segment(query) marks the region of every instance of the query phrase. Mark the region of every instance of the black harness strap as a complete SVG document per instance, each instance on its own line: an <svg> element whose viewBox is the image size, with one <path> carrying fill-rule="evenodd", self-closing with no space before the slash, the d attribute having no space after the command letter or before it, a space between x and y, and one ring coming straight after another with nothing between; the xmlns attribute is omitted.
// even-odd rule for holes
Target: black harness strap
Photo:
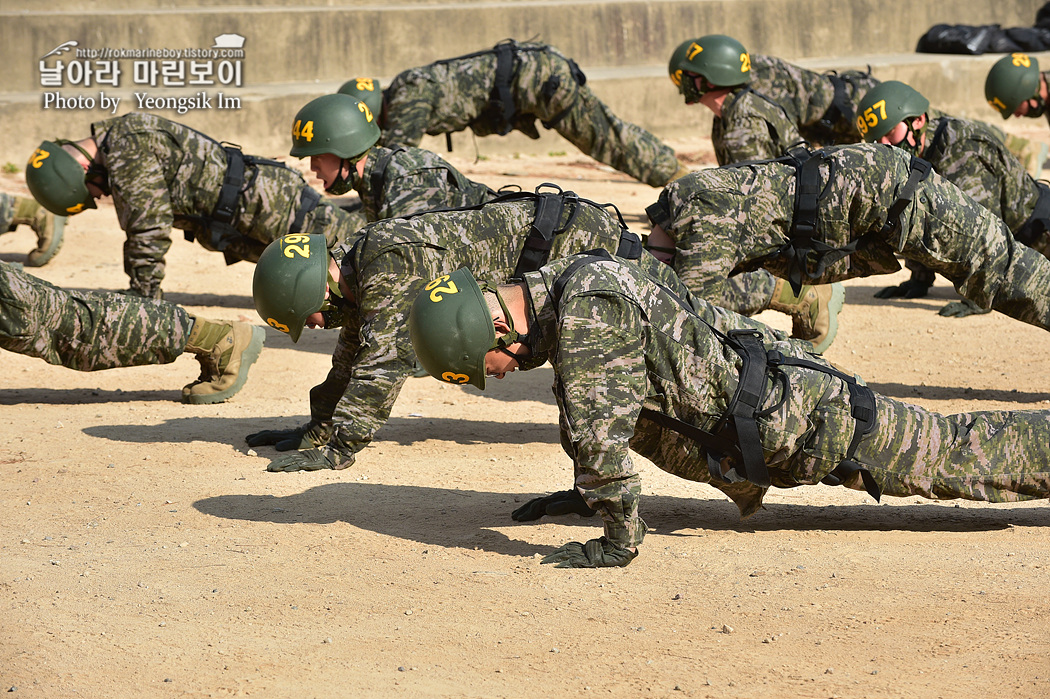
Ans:
<svg viewBox="0 0 1050 699"><path fill-rule="evenodd" d="M845 382L850 393L851 415L857 423L842 462L821 481L828 485L840 485L859 470L867 492L878 501L881 493L871 474L853 459L862 437L875 427L875 394L852 376L804 358L786 357L776 350L766 350L759 331L747 329L732 330L724 334L709 324L672 290L652 280L677 301L683 311L703 323L724 343L741 356L742 364L737 387L724 414L718 420L716 430L709 432L668 415L646 408L641 409L639 417L676 432L700 444L707 455L709 471L713 476L729 482L749 481L761 487L769 487L771 482L761 445L761 438L756 419L772 413L780 407L781 402L765 410L760 407L765 398L766 378L770 371L776 372L784 387L784 401L787 396L787 378L777 369L782 366L797 366L832 375ZM557 307L570 278L583 266L612 258L606 250L597 250L582 254L570 263L551 285L551 297ZM730 457L743 467L743 475L733 468L723 473L721 463L723 457Z"/></svg>
<svg viewBox="0 0 1050 699"><path fill-rule="evenodd" d="M1038 189L1038 197L1032 213L1014 234L1016 239L1027 246L1031 246L1041 234L1050 230L1050 188L1045 182L1036 182Z"/></svg>
<svg viewBox="0 0 1050 699"><path fill-rule="evenodd" d="M800 293L804 278L817 279L823 275L827 266L844 258L878 240L899 232L901 225L900 217L913 200L919 184L928 177L932 169L931 163L916 157L911 157L908 179L898 191L897 198L887 211L887 218L881 230L867 232L844 246L834 247L818 239L818 208L824 185L820 178L819 167L829 156L823 151L809 152L802 149L793 149L789 154L795 159L796 175L796 194L795 215L789 236L790 242L776 254L789 260L788 280L795 294ZM828 183L835 173L829 172Z"/></svg>
<svg viewBox="0 0 1050 699"><path fill-rule="evenodd" d="M498 130L499 135L505 135L512 130L514 118L517 110L514 101L511 89L511 84L515 73L516 45L512 42L501 42L494 47L496 58L496 66L494 86L490 95L490 103L499 111Z"/></svg>
<svg viewBox="0 0 1050 699"><path fill-rule="evenodd" d="M310 186L304 186L301 191L301 195L300 204L296 211L293 221L289 228L289 234L296 234L302 231L306 215L315 209L318 205L322 196Z"/></svg>
<svg viewBox="0 0 1050 699"><path fill-rule="evenodd" d="M547 262L555 236L565 231L572 223L578 212L578 196L572 192L564 192L558 187L556 192L538 192L534 219L518 259L512 278L520 278L524 273L537 270ZM573 206L569 219L563 227L559 229L558 224L567 204Z"/></svg>

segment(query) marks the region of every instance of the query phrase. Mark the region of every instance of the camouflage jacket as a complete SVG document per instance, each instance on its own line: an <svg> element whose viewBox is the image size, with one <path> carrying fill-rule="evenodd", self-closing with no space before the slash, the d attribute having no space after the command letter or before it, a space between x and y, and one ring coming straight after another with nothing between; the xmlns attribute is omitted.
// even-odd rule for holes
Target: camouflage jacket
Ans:
<svg viewBox="0 0 1050 699"><path fill-rule="evenodd" d="M376 146L369 152L362 176L354 178L354 188L360 196L364 213L369 222L435 209L468 207L478 205L494 197L495 193L485 185L471 181L438 155L429 151L413 147L389 149Z"/></svg>
<svg viewBox="0 0 1050 699"><path fill-rule="evenodd" d="M538 325L542 338L533 351L545 353L555 370L555 388L566 450L574 463L576 488L603 517L606 537L625 547L641 543L646 527L638 515L640 480L627 448L646 457L663 470L689 480L711 483L728 494L746 517L759 507L765 490L746 482L729 485L709 473L706 454L701 444L639 416L643 407L711 432L726 411L737 388L742 360L715 332L736 328L756 328L767 348L827 365L807 351L810 347L750 319L722 310L689 294L681 282L657 282L637 264L620 260L601 260L579 267L568 279L558 300L551 295L555 282L576 257L554 261L535 273L526 274L529 323ZM763 451L775 486L798 485L791 471L815 472L817 480L836 466L847 446L854 424L848 413L833 417L823 427L843 434L819 434L808 418L818 404L843 401L843 382L822 372L785 366L786 383L767 378L762 406L772 410L759 420ZM821 439L821 450L806 449Z"/></svg>
<svg viewBox="0 0 1050 699"><path fill-rule="evenodd" d="M134 113L93 123L92 134L97 143L121 228L125 231L124 264L133 291L150 297L158 294L164 274L164 257L171 244L171 227L192 233L203 246L212 249L206 222L214 210L227 168L227 158L221 144L193 129L155 115ZM273 161L263 161L248 169L231 225L256 255L268 242L287 233L308 186L299 173ZM316 209L305 216L303 231L324 233L332 245L343 237L342 212L323 199ZM249 259L252 254L246 250L240 258Z"/></svg>
<svg viewBox="0 0 1050 699"><path fill-rule="evenodd" d="M437 62L405 71L395 77L384 91L381 145L417 146L424 134L437 135L470 129L479 136L505 133L511 129L519 130L532 138L539 138L534 119L549 120L572 105L576 98L578 81L576 65L554 48L542 43L530 42L510 42L514 49L514 74L510 86L514 112L509 124L503 123L501 105L493 99L493 89L496 83L497 53L495 48Z"/></svg>
<svg viewBox="0 0 1050 699"><path fill-rule="evenodd" d="M407 318L411 303L422 286L437 276L467 266L479 275L501 283L511 276L536 215L535 195L521 194L508 201L496 201L474 209L425 213L405 219L389 219L365 226L355 243L334 248L332 255L342 259L341 270L353 289L352 317L341 330L327 379L311 390L311 420L323 424L333 423L334 433L328 444L350 460L384 423L405 379L414 372L415 358L408 335ZM549 259L601 247L615 253L623 240L640 242L637 235L624 228L618 218L597 205L580 201L566 231L554 237ZM673 275L669 268L644 252L646 258L665 275ZM565 226L574 209L570 205L562 213L559 225Z"/></svg>
<svg viewBox="0 0 1050 699"><path fill-rule="evenodd" d="M716 118L712 133L717 159L721 165L749 160L777 157L791 146L803 140L813 144L855 143L861 139L852 121L856 107L867 91L878 83L870 74L857 71L845 71L837 75L850 113L840 115L830 111L835 97L835 83L832 75L817 73L770 56L751 55L752 80L748 85L727 96L720 118Z"/></svg>
<svg viewBox="0 0 1050 699"><path fill-rule="evenodd" d="M781 253L787 249L795 216L796 168L783 160L702 170L671 182L659 196L671 219L667 233L676 240L675 268L694 293L705 298L721 298L728 275L761 267L785 279L791 264ZM817 239L834 248L842 247L867 233L879 232L887 221L889 208L896 200L898 190L908 178L911 156L899 148L878 144L859 144L825 148L829 159L820 167L821 195L817 207ZM820 278L824 282L896 271L901 268L894 256L899 249L901 240L876 240L859 251L829 264ZM941 180L935 173L929 179ZM966 196L954 189L958 197Z"/></svg>
<svg viewBox="0 0 1050 699"><path fill-rule="evenodd" d="M983 123L945 116L940 116L931 120L926 132L927 144L920 157L930 162L934 170L1004 221L1012 232L1016 232L1032 213L1039 195L1039 187L1016 157L1007 150L1000 133Z"/></svg>

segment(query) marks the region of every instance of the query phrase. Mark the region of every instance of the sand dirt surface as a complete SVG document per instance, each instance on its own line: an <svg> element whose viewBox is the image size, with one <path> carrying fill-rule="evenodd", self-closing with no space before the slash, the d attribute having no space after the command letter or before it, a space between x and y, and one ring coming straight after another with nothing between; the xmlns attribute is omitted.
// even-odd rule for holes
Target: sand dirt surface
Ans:
<svg viewBox="0 0 1050 699"><path fill-rule="evenodd" d="M644 481L643 514L651 529L639 556L628 568L572 571L540 566L539 558L563 543L598 536L597 522L572 516L528 524L513 523L509 511L531 497L571 486L572 466L559 447L549 367L494 382L486 393L410 378L375 442L344 472L268 474L271 447L250 454L243 437L260 429L296 426L308 419L308 390L326 376L335 333L309 330L298 345L268 328L267 344L244 389L226 405L195 406L179 403L179 388L198 374L190 354L172 364L82 374L4 351L0 358L0 690L10 697L648 697L965 698L1050 696L1050 508L1045 501L1010 506L891 498L878 505L862 493L822 486L770 492L764 509L742 523L734 505L710 487L676 479L638 458ZM872 292L907 275L851 281L830 361L859 373L879 392L938 411L1050 409L1050 359L1045 332L996 314L949 320L935 314L956 292L942 279L926 300L879 301ZM467 175L491 184L556 182L588 198L617 203L635 230L658 192L575 153L567 143L565 153L475 160L473 151L448 156ZM204 316L261 323L251 303L252 264L225 266L221 256L184 241L176 231L164 286L168 299ZM77 289L125 289L120 231L109 203L72 219L62 252L36 275ZM0 236L0 260L17 261L34 245L30 231ZM672 143L694 165L712 162L709 142ZM0 187L24 192L21 174L4 174ZM767 313L769 323L789 328L786 317Z"/></svg>

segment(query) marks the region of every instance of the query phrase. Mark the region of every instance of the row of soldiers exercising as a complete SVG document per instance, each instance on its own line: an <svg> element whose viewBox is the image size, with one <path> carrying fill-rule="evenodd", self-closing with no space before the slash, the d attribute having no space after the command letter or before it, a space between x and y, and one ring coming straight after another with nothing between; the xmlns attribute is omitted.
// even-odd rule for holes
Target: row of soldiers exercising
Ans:
<svg viewBox="0 0 1050 699"><path fill-rule="evenodd" d="M656 236L663 230L674 240L676 276L697 296L716 304L732 271L762 266L796 285L808 281L825 282L900 270L896 255L918 260L952 280L959 292L983 308L990 308L1050 330L1050 260L1016 242L1003 222L904 150L880 144L861 144L800 153L796 158L700 171L671 183L650 210ZM522 260L542 194L522 194L464 211L433 212L371 224L354 243L325 252L319 240L277 240L258 262L255 283L257 309L268 323L297 337L304 326L343 327L328 379L311 391L311 421L298 428L266 431L249 436L250 445L276 444L280 450L301 450L271 462L271 470L345 468L387 418L397 392L415 367L406 329L410 301L427 281L465 266L488 278L504 280L539 265ZM558 225L572 229L539 245L541 262L597 247L636 260L653 275L668 274L650 254L633 254L634 235L600 207L581 201L572 214L559 214Z"/></svg>

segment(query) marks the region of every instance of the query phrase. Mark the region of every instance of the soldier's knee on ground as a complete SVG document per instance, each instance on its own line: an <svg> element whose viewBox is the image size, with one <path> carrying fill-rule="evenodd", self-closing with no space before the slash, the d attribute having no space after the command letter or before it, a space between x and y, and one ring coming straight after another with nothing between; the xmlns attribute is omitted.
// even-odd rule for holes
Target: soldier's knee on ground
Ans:
<svg viewBox="0 0 1050 699"><path fill-rule="evenodd" d="M769 305L770 309L785 313L792 317L792 337L809 341L813 346L815 352L822 353L831 345L837 333L838 327L837 317L844 303L844 289L841 283L826 285L804 285L797 296L786 281L778 279Z"/></svg>
<svg viewBox="0 0 1050 699"><path fill-rule="evenodd" d="M39 267L45 265L55 256L62 245L66 218L54 216L33 199L26 197L15 197L14 215L8 230L13 231L20 225L27 225L37 234L37 246L27 254L26 265L33 267Z"/></svg>
<svg viewBox="0 0 1050 699"><path fill-rule="evenodd" d="M182 391L183 402L194 404L208 404L226 401L242 388L247 379L249 367L260 355L264 341L265 333L262 327L240 322L223 323L192 316L194 322L184 351L195 354L201 366L201 373L197 380L185 386Z"/></svg>

